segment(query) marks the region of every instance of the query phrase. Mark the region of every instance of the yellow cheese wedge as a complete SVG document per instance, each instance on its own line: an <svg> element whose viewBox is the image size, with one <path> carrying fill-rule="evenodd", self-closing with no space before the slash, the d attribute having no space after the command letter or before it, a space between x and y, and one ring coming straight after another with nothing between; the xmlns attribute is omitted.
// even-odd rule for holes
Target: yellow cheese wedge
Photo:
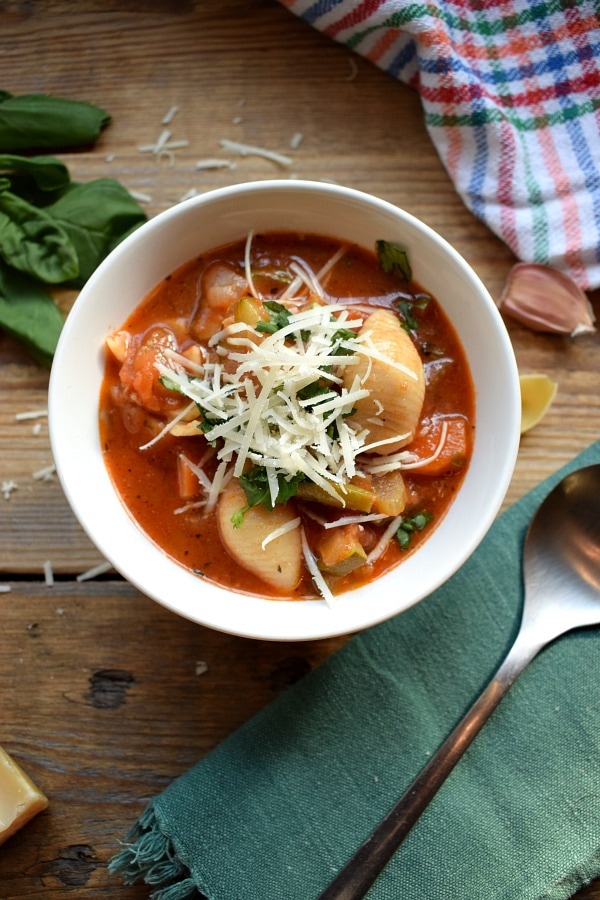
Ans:
<svg viewBox="0 0 600 900"><path fill-rule="evenodd" d="M0 844L2 844L33 817L48 806L48 800L44 795L9 755L0 746Z"/></svg>
<svg viewBox="0 0 600 900"><path fill-rule="evenodd" d="M525 374L520 376L521 400L522 411L521 418L521 434L525 433L538 424L547 412L557 393L557 384L544 374Z"/></svg>

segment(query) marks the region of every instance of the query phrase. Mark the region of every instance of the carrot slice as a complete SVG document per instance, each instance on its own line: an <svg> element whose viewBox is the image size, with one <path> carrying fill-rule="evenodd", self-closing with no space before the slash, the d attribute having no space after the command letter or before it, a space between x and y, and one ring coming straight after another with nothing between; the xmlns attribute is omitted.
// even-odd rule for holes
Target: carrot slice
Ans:
<svg viewBox="0 0 600 900"><path fill-rule="evenodd" d="M445 419L447 428L445 440L439 454L423 465L414 468L414 473L430 476L437 476L462 469L466 464L470 456L471 442L471 428L466 419L459 416ZM404 449L413 453L420 459L426 460L434 455L442 437L442 419L438 418L425 419L421 424L413 442Z"/></svg>
<svg viewBox="0 0 600 900"><path fill-rule="evenodd" d="M180 454L177 458L177 470L179 494L181 499L188 500L198 496L201 491L201 487L196 474L188 464L184 455Z"/></svg>
<svg viewBox="0 0 600 900"><path fill-rule="evenodd" d="M360 542L360 529L358 524L346 524L325 532L321 535L317 543L317 551L319 559L319 568L332 575L345 575L365 563L367 556L365 551Z"/></svg>

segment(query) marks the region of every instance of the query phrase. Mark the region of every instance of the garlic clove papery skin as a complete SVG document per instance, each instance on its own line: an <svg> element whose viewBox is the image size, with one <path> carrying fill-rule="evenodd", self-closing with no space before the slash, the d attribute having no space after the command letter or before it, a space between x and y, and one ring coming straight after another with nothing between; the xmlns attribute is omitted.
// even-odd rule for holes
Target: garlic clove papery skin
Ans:
<svg viewBox="0 0 600 900"><path fill-rule="evenodd" d="M570 335L571 337L596 331L594 313L586 295L568 275L552 267L534 263L517 263L511 270L498 305L500 310L529 328L536 331Z"/></svg>

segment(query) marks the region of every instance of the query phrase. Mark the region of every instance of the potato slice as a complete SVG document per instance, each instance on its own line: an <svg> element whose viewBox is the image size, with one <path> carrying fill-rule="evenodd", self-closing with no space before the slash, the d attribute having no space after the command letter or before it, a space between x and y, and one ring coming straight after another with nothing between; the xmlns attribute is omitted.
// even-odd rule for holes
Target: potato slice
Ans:
<svg viewBox="0 0 600 900"><path fill-rule="evenodd" d="M247 502L244 492L237 480L233 479L222 492L217 505L217 518L221 540L226 550L238 564L281 592L288 592L294 589L300 580L302 559L301 533L299 526L270 541L263 550L262 544L267 537L296 518L296 512L292 503L276 506L272 511L257 505L246 511L241 525L234 527L231 519Z"/></svg>

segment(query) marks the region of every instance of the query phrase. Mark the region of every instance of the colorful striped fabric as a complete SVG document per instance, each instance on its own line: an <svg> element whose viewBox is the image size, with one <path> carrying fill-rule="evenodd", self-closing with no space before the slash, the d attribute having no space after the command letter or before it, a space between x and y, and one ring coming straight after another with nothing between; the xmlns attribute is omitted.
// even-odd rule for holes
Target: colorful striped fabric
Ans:
<svg viewBox="0 0 600 900"><path fill-rule="evenodd" d="M519 259L554 265L568 272L585 289L600 287L600 3L596 0L437 0L428 3L405 0L281 0L290 10L337 41L343 43L420 92L428 131L459 193L467 206L510 246Z"/></svg>

